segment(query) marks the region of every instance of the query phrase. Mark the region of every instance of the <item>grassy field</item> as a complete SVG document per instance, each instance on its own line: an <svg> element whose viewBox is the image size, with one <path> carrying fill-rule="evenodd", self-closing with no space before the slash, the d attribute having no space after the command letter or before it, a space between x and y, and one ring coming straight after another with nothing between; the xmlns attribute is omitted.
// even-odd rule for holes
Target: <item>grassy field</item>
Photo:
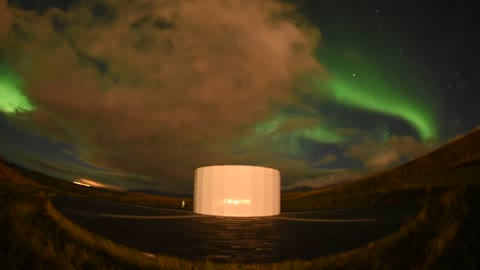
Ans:
<svg viewBox="0 0 480 270"><path fill-rule="evenodd" d="M475 131L462 139L455 141L432 153L404 165L345 185L302 193L285 195L282 199L282 209L298 211L342 207L352 207L415 201L423 206L416 217L407 223L398 231L380 240L349 252L310 260L292 260L271 264L246 265L233 263L221 264L204 261L193 261L156 254L152 257L136 250L113 243L74 224L55 210L50 203L50 197L64 194L96 196L125 202L178 208L178 198L157 198L151 195L127 194L88 189L71 185L59 186L33 174L20 173L0 163L0 269L476 269L480 267L480 131Z"/></svg>

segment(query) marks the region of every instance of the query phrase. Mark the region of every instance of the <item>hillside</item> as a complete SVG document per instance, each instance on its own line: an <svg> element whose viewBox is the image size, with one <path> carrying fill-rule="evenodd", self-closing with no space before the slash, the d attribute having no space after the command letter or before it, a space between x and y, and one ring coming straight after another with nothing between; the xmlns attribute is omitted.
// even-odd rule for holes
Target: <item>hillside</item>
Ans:
<svg viewBox="0 0 480 270"><path fill-rule="evenodd" d="M35 183L39 184L44 188L48 190L51 196L67 194L73 196L88 196L99 197L120 202L141 205L167 208L180 209L182 200L186 201L185 209L192 209L192 198L178 195L179 196L169 196L165 194L150 194L137 191L117 191L91 187L87 187L74 184L74 183L53 177L37 172L28 169L17 165L12 165L12 168L23 177L26 179L34 179Z"/></svg>
<svg viewBox="0 0 480 270"><path fill-rule="evenodd" d="M461 138L457 139L426 155L394 168L345 184L302 193L289 194L283 197L282 211L297 211L324 208L349 207L391 202L400 200L418 200L427 190L437 187L452 185L461 185L478 182L480 175L480 129L476 129Z"/></svg>

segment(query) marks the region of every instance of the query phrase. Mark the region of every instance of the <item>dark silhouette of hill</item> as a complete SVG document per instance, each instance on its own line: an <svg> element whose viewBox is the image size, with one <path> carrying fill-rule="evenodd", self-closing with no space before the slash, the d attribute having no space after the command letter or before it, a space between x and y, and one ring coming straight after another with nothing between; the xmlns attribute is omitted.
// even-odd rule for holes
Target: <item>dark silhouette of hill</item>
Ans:
<svg viewBox="0 0 480 270"><path fill-rule="evenodd" d="M397 167L373 174L345 184L322 188L293 195L289 199L297 199L307 196L313 196L316 194L335 191L344 191L348 190L352 192L359 193L365 192L380 188L387 189L405 187L408 185L427 185L443 184L432 182L426 184L424 178L461 167L469 166L473 166L480 161L480 129L478 128L469 133L456 139L437 149L427 154Z"/></svg>
<svg viewBox="0 0 480 270"><path fill-rule="evenodd" d="M152 195L168 197L181 197L179 198L193 197L193 195L189 193L179 193L163 191L156 190L140 189L138 190L130 190L127 192L132 193L139 193Z"/></svg>

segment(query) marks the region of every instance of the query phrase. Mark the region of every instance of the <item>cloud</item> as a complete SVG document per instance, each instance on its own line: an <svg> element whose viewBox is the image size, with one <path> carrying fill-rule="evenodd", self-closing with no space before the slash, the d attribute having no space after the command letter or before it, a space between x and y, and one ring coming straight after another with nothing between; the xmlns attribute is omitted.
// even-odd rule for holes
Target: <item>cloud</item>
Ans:
<svg viewBox="0 0 480 270"><path fill-rule="evenodd" d="M320 166L321 165L329 164L336 161L337 160L337 156L332 154L328 154L324 156L319 162Z"/></svg>
<svg viewBox="0 0 480 270"><path fill-rule="evenodd" d="M383 169L420 156L431 150L432 148L418 141L414 137L408 136L393 136L383 143L378 141L367 139L360 143L350 145L344 153L344 156L362 161L367 168L374 169Z"/></svg>
<svg viewBox="0 0 480 270"><path fill-rule="evenodd" d="M190 189L193 170L196 166L235 160L229 153L230 145L241 137L259 120L267 119L281 106L297 102L297 97L291 87L303 74L314 74L319 77L326 77L326 73L311 54L319 41L318 31L301 21L294 21L293 10L290 6L274 1L213 0L203 1L124 1L82 1L66 10L50 9L40 15L12 8L16 30L8 32L5 47L7 63L25 80L25 91L38 109L30 115L30 120L40 133L74 145L76 154L87 163L110 169L149 176L152 180L145 184L161 187Z"/></svg>
<svg viewBox="0 0 480 270"><path fill-rule="evenodd" d="M326 187L339 184L342 184L353 181L367 174L361 171L348 169L335 169L333 170L324 170L316 176L312 178L308 178L297 181L291 184L284 187L284 190L295 190L295 189L308 187L313 189Z"/></svg>
<svg viewBox="0 0 480 270"><path fill-rule="evenodd" d="M222 155L220 159L213 162L215 164L240 164L269 167L279 169L281 173L281 179L282 185L289 185L297 181L308 178L312 178L323 172L325 170L318 168L312 168L310 164L306 161L301 159L292 159L286 158L281 155L278 155L273 146L269 144L258 144L256 150L240 154L234 154Z"/></svg>
<svg viewBox="0 0 480 270"><path fill-rule="evenodd" d="M44 157L36 156L31 154L15 152L16 153L9 153L9 158L14 162L23 164L25 166L34 170L45 172L52 176L67 180L77 180L80 178L89 178L94 179L98 182L112 187L117 186L118 188L122 187L139 188L144 187L143 183L148 183L151 179L142 175L135 175L113 171L103 170L75 164L68 162L64 162L56 160L54 161L49 160Z"/></svg>
<svg viewBox="0 0 480 270"><path fill-rule="evenodd" d="M10 29L12 16L9 9L7 0L0 0L0 42L2 42L5 38Z"/></svg>

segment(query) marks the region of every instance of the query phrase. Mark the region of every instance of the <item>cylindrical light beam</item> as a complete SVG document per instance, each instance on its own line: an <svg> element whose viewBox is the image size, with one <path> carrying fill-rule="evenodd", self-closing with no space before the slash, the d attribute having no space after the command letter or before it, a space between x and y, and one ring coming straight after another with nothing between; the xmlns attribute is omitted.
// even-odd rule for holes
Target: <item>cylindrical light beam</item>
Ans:
<svg viewBox="0 0 480 270"><path fill-rule="evenodd" d="M217 165L197 168L195 172L194 201L194 212L201 214L221 216L251 217L258 216L270 216L280 214L280 171L270 168L256 166L236 165Z"/></svg>

